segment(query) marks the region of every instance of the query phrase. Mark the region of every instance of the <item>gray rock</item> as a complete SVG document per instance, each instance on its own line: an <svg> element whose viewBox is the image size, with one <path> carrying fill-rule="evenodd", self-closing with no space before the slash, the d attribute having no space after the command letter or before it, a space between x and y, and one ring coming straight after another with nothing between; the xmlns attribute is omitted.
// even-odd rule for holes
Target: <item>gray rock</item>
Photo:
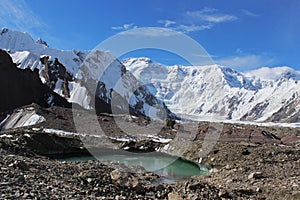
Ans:
<svg viewBox="0 0 300 200"><path fill-rule="evenodd" d="M141 182L136 178L134 178L130 180L130 182L133 188L137 193L141 194L145 193L145 189Z"/></svg>
<svg viewBox="0 0 300 200"><path fill-rule="evenodd" d="M92 178L88 178L87 181L89 183L90 183L94 180Z"/></svg>
<svg viewBox="0 0 300 200"><path fill-rule="evenodd" d="M20 169L26 171L30 170L29 169L29 166L23 161L16 161L16 166Z"/></svg>
<svg viewBox="0 0 300 200"><path fill-rule="evenodd" d="M125 179L126 178L130 175L129 174L125 172L123 172L117 169L116 169L112 171L111 170L110 175L111 179L116 181L117 180Z"/></svg>
<svg viewBox="0 0 300 200"><path fill-rule="evenodd" d="M262 172L252 172L252 173L248 175L248 179L258 179L263 178L263 176Z"/></svg>
<svg viewBox="0 0 300 200"><path fill-rule="evenodd" d="M179 195L178 193L169 193L168 195L168 199L171 200L182 200L184 199L180 196Z"/></svg>

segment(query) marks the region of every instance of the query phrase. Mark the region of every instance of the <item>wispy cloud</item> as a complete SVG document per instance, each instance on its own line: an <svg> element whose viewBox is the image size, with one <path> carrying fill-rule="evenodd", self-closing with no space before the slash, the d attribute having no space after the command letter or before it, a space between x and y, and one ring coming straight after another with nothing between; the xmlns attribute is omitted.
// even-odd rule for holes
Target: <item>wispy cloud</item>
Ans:
<svg viewBox="0 0 300 200"><path fill-rule="evenodd" d="M41 33L46 26L43 21L38 18L24 0L1 0L0 5L0 26L9 28L16 29L23 31L27 31L31 33L32 34L41 34Z"/></svg>
<svg viewBox="0 0 300 200"><path fill-rule="evenodd" d="M205 54L201 53L203 54L192 54L192 56L202 58L217 58L218 56L212 54L204 53Z"/></svg>
<svg viewBox="0 0 300 200"><path fill-rule="evenodd" d="M233 21L239 19L234 15L228 14L224 14L217 11L219 10L212 8L204 8L204 9L196 11L187 11L186 14L187 17L196 22L201 22L214 23L212 24L227 22Z"/></svg>
<svg viewBox="0 0 300 200"><path fill-rule="evenodd" d="M240 9L241 13L247 16L254 17L258 17L259 15L250 11L245 9L241 9L241 11Z"/></svg>
<svg viewBox="0 0 300 200"><path fill-rule="evenodd" d="M165 28L166 27L171 27L169 26L174 25L177 23L175 21L167 20L158 20L158 23L163 24Z"/></svg>
<svg viewBox="0 0 300 200"><path fill-rule="evenodd" d="M220 23L233 21L238 19L237 17L233 15L220 13L217 9L213 8L208 8L206 7L201 10L195 11L188 11L184 14L184 18L186 18L189 23L185 22L179 23L180 22L175 23L174 21L170 20L159 21L159 23L165 22L165 27L169 27L175 30L180 32L187 33L206 30L213 28L216 24ZM170 26L173 25L175 26Z"/></svg>
<svg viewBox="0 0 300 200"><path fill-rule="evenodd" d="M134 23L127 23L129 24L124 24L121 26L116 26L111 28L114 30L122 30L123 31L132 29L137 28L136 24L135 26Z"/></svg>
<svg viewBox="0 0 300 200"><path fill-rule="evenodd" d="M200 25L196 25L192 24L194 25L180 25L174 28L176 30L181 32L186 33L192 32L206 30L206 29L210 29L214 26L212 24Z"/></svg>
<svg viewBox="0 0 300 200"><path fill-rule="evenodd" d="M144 28L137 28L122 32L121 34L126 35L134 35L139 36L137 35L148 36L156 37L167 36L178 35L179 33L170 29L165 28L151 27L148 27Z"/></svg>
<svg viewBox="0 0 300 200"><path fill-rule="evenodd" d="M188 33L212 29L216 24L220 23L233 21L239 19L234 15L228 14L224 14L213 8L208 8L206 7L201 10L195 11L188 11L183 14L183 18L185 18L188 20L173 20L169 19L159 20L156 22L166 28L169 28L176 31L183 33ZM125 33L123 34L133 34L135 33L141 35L141 34L148 35L157 35L161 34L159 31L155 34L153 29L145 30L140 29L135 32ZM133 22L129 24L125 24L121 26L111 27L115 30L124 31L137 28ZM165 36L169 34L174 34L174 33L163 31L163 35Z"/></svg>
<svg viewBox="0 0 300 200"><path fill-rule="evenodd" d="M215 62L219 64L231 67L239 71L243 71L255 69L262 67L268 66L276 64L276 59L267 55L263 54L259 55L253 54L250 54L246 55L239 55L225 58L215 59Z"/></svg>

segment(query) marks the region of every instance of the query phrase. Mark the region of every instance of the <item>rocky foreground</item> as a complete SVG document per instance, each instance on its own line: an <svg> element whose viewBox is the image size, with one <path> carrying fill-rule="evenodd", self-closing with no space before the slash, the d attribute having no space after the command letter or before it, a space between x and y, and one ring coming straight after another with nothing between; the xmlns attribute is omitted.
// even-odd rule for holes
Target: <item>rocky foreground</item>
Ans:
<svg viewBox="0 0 300 200"><path fill-rule="evenodd" d="M61 128L71 127L67 119L68 113L62 110L64 119L62 120L59 113L52 110L38 111L47 121L34 127L12 129L0 132L0 199L174 199L291 199L300 199L300 154L299 129L266 127L261 127L246 125L224 124L220 137L209 154L201 159L201 163L210 165L212 169L210 174L192 177L186 180L174 183L161 183L162 177L137 166L129 167L122 164L105 161L68 162L51 159L46 155L53 153L70 153L70 149L77 154L86 153L81 140L77 136L48 134L42 132L42 127L54 127L54 123ZM199 163L199 150L202 146L204 134L208 129L208 123L200 123L191 144L185 150L182 156ZM112 135L116 136L117 130L113 124L111 116L99 116L99 123L106 124ZM169 137L175 134L183 134L181 128L175 126L175 129L164 129L159 135ZM119 147L129 146L134 148L141 144L129 142L118 143ZM137 120L147 129L148 124L141 120ZM123 123L134 123L126 118ZM147 146L155 144L148 141Z"/></svg>

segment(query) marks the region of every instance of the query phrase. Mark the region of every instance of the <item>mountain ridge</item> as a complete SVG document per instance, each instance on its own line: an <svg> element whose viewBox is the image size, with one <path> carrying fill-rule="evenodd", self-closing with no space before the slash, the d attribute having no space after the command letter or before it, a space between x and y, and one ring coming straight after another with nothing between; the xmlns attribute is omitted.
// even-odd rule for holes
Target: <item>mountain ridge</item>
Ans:
<svg viewBox="0 0 300 200"><path fill-rule="evenodd" d="M7 51L19 68L24 69L30 68L32 70L37 70L40 77L43 83L48 85L51 89L72 103L76 103L87 109L96 109L96 112L113 112L111 111L141 115L147 115L154 114L150 117L158 117L157 113L160 113L162 108L167 116L172 118L176 116L170 112L163 102L158 100L144 87L139 86L139 81L132 76L120 62L110 53L106 51L94 50L89 51L67 50L61 50L50 48L45 44L46 42L39 40L36 43L29 34L2 28L0 32L0 48ZM154 107L155 113L148 110ZM111 74L104 71L111 71L115 73ZM111 105L111 109L107 109L107 105ZM114 87L119 83L119 88ZM155 109L158 105L159 109ZM136 89L133 91L130 89Z"/></svg>
<svg viewBox="0 0 300 200"><path fill-rule="evenodd" d="M165 101L170 110L179 115L189 115L193 118L198 117L201 119L212 117L217 119L226 120L266 121L281 122L299 122L299 112L300 108L299 103L300 87L298 79L298 71L288 68L274 68L276 77L271 77L267 79L252 75L261 71L254 71L240 73L228 67L218 65L198 66L165 66L154 62L147 58L128 58L123 61L124 65L137 77L151 88L153 93L158 98ZM279 76L280 72L283 73Z"/></svg>
<svg viewBox="0 0 300 200"><path fill-rule="evenodd" d="M171 113L190 116L197 119L214 118L224 120L269 121L280 122L298 122L300 113L299 98L300 93L299 88L300 72L288 67L266 68L243 72L239 72L226 66L215 65L199 66L165 66L155 62L146 57L126 59L122 62L118 61L111 53L97 50L85 51L72 50L68 51L49 48L47 43L40 39L35 42L29 34L2 28L0 32L0 48L5 49L10 55L19 68L24 69L29 67L32 71L38 69L38 73L42 81L60 95L66 98L70 102L77 103L87 109L95 108L97 102L99 105L117 103L113 109L120 111L128 110L128 103L130 112L135 112L139 114L149 115L152 107L157 114L161 111L154 105L159 105L164 108L168 116L175 117ZM113 112L109 108L103 111ZM100 98L95 101L95 96Z"/></svg>
<svg viewBox="0 0 300 200"><path fill-rule="evenodd" d="M28 69L18 69L16 65L12 61L11 57L4 51L0 49L0 85L1 85L0 89L1 97L0 112L2 112L32 103L36 103L42 106L47 107L54 105L71 108L71 104L69 103L63 98L54 92L49 88L43 84L39 78L37 71L32 71Z"/></svg>

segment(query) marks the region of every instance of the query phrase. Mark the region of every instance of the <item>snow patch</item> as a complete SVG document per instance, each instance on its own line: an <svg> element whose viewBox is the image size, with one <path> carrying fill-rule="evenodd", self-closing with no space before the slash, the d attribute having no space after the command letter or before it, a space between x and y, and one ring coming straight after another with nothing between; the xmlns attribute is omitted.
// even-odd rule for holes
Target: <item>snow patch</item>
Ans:
<svg viewBox="0 0 300 200"><path fill-rule="evenodd" d="M36 114L35 109L30 107L28 108L20 109L15 112L7 117L4 121L1 122L1 129L4 130L21 127L29 126L37 124L45 121L45 119L43 116Z"/></svg>
<svg viewBox="0 0 300 200"><path fill-rule="evenodd" d="M0 138L13 138L13 136L12 135L4 134L2 135L0 135Z"/></svg>
<svg viewBox="0 0 300 200"><path fill-rule="evenodd" d="M172 139L168 139L159 137L154 135L148 135L146 136L152 140L152 141L160 143L170 143L168 142L172 141Z"/></svg>
<svg viewBox="0 0 300 200"><path fill-rule="evenodd" d="M76 136L87 137L87 136L92 137L102 138L105 136L101 135L90 134L82 133L72 132L61 130L55 129L51 129L45 128L43 129L36 129L36 131L47 133L54 134L60 136L72 136L72 137Z"/></svg>
<svg viewBox="0 0 300 200"><path fill-rule="evenodd" d="M7 115L5 119L3 119L0 123L0 128L4 125L7 120L9 119L10 115Z"/></svg>

